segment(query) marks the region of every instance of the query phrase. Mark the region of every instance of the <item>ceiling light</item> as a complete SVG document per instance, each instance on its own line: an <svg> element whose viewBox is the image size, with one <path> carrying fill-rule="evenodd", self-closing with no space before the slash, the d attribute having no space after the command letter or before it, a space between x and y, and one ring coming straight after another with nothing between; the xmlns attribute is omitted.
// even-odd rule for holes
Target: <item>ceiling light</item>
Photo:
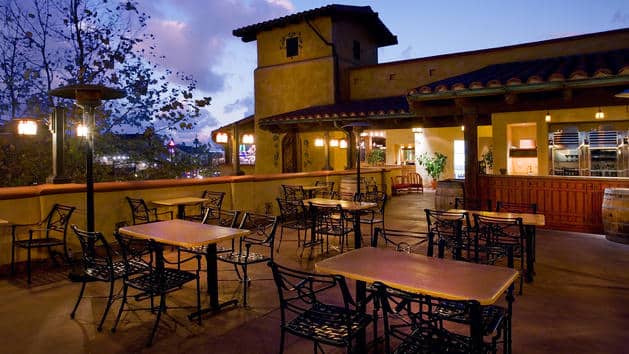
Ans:
<svg viewBox="0 0 629 354"><path fill-rule="evenodd" d="M545 122L551 122L551 116L549 112L546 112L545 118Z"/></svg>
<svg viewBox="0 0 629 354"><path fill-rule="evenodd" d="M605 113L599 108L597 112L595 114L595 119L600 120L600 119L604 119L605 117Z"/></svg>

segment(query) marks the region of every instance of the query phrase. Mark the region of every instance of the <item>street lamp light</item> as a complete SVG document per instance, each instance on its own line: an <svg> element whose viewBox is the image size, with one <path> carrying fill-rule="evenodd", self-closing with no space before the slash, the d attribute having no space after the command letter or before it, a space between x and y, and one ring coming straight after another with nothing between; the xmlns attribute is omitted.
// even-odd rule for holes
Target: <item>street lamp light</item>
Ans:
<svg viewBox="0 0 629 354"><path fill-rule="evenodd" d="M125 91L114 89L99 85L83 84L77 84L60 87L49 91L49 95L62 98L74 99L77 106L83 110L83 124L86 128L86 138L87 142L86 147L86 198L87 220L87 231L91 232L95 231L94 212L94 189L93 166L93 130L95 126L95 108L101 105L101 100L117 99L125 96Z"/></svg>

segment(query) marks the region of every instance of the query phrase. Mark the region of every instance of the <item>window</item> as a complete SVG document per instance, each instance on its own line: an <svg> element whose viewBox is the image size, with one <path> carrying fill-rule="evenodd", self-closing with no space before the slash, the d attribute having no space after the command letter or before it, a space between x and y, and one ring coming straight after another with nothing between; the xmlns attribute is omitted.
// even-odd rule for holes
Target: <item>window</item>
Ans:
<svg viewBox="0 0 629 354"><path fill-rule="evenodd" d="M454 140L454 172L455 178L465 178L465 147L464 140Z"/></svg>
<svg viewBox="0 0 629 354"><path fill-rule="evenodd" d="M255 165L256 149L256 148L255 144L240 144L239 147L239 161L241 165Z"/></svg>
<svg viewBox="0 0 629 354"><path fill-rule="evenodd" d="M361 56L361 53L360 42L355 40L353 42L353 58L356 60L360 60Z"/></svg>
<svg viewBox="0 0 629 354"><path fill-rule="evenodd" d="M293 57L298 55L299 53L299 38L297 37L290 37L285 40L286 41L285 45L286 49L286 56L289 57Z"/></svg>

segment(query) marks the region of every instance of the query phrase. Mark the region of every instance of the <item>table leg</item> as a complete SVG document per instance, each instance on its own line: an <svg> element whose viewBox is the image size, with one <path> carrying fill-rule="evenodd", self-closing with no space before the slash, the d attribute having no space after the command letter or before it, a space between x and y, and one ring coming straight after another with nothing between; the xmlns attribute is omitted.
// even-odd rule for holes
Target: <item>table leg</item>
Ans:
<svg viewBox="0 0 629 354"><path fill-rule="evenodd" d="M357 249L361 248L362 244L362 238L360 218L360 211L355 211L351 214L353 214L354 230L355 239L354 240L354 248Z"/></svg>
<svg viewBox="0 0 629 354"><path fill-rule="evenodd" d="M178 207L177 218L182 220L185 219L185 205L181 204L176 207Z"/></svg>
<svg viewBox="0 0 629 354"><path fill-rule="evenodd" d="M530 226L525 226L526 242L525 249L526 255L526 282L533 282L534 269L533 252L532 254L533 248L533 239L532 230Z"/></svg>
<svg viewBox="0 0 629 354"><path fill-rule="evenodd" d="M317 240L316 237L316 226L318 209L316 206L310 205L309 210L311 218L311 240L308 242L304 241L303 245L302 254L303 256L303 251L307 247L311 247L311 248L315 246L323 243L323 240Z"/></svg>
<svg viewBox="0 0 629 354"><path fill-rule="evenodd" d="M205 313L213 313L219 311L227 306L235 305L239 302L236 298L223 303L219 303L218 280L217 253L217 248L216 244L210 244L207 248L207 283L210 300L210 304L209 308L203 309L197 312L195 312L189 315L189 319L193 319Z"/></svg>
<svg viewBox="0 0 629 354"><path fill-rule="evenodd" d="M356 281L356 292L357 310L363 313L366 313L366 283L363 281ZM356 339L356 353L367 353L366 332L364 328L358 332Z"/></svg>

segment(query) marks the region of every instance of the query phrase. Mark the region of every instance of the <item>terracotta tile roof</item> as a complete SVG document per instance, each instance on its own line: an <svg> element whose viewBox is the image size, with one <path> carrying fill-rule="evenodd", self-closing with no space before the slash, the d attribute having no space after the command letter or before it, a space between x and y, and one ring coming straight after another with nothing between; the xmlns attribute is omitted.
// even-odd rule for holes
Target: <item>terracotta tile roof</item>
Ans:
<svg viewBox="0 0 629 354"><path fill-rule="evenodd" d="M527 61L513 62L491 65L478 70L449 78L416 88L409 92L410 96L421 97L422 95L457 94L466 92L473 94L474 90L531 86L552 83L563 83L580 80L591 80L608 78L626 75L629 79L629 49L622 49L613 51L557 57Z"/></svg>
<svg viewBox="0 0 629 354"><path fill-rule="evenodd" d="M365 25L377 39L378 46L385 46L397 44L397 39L378 17L378 13L373 11L370 6L352 6L331 4L326 6L305 11L236 29L232 32L234 36L241 37L243 42L250 42L255 40L258 33L263 31L270 30L274 28L302 22L305 18L312 19L320 17L329 16L333 18L352 19Z"/></svg>
<svg viewBox="0 0 629 354"><path fill-rule="evenodd" d="M397 117L413 116L410 112L408 102L405 96L396 96L391 97L352 101L328 105L318 106L311 107L261 119L260 125L286 124L339 121L348 122L356 120L373 119L379 119Z"/></svg>

